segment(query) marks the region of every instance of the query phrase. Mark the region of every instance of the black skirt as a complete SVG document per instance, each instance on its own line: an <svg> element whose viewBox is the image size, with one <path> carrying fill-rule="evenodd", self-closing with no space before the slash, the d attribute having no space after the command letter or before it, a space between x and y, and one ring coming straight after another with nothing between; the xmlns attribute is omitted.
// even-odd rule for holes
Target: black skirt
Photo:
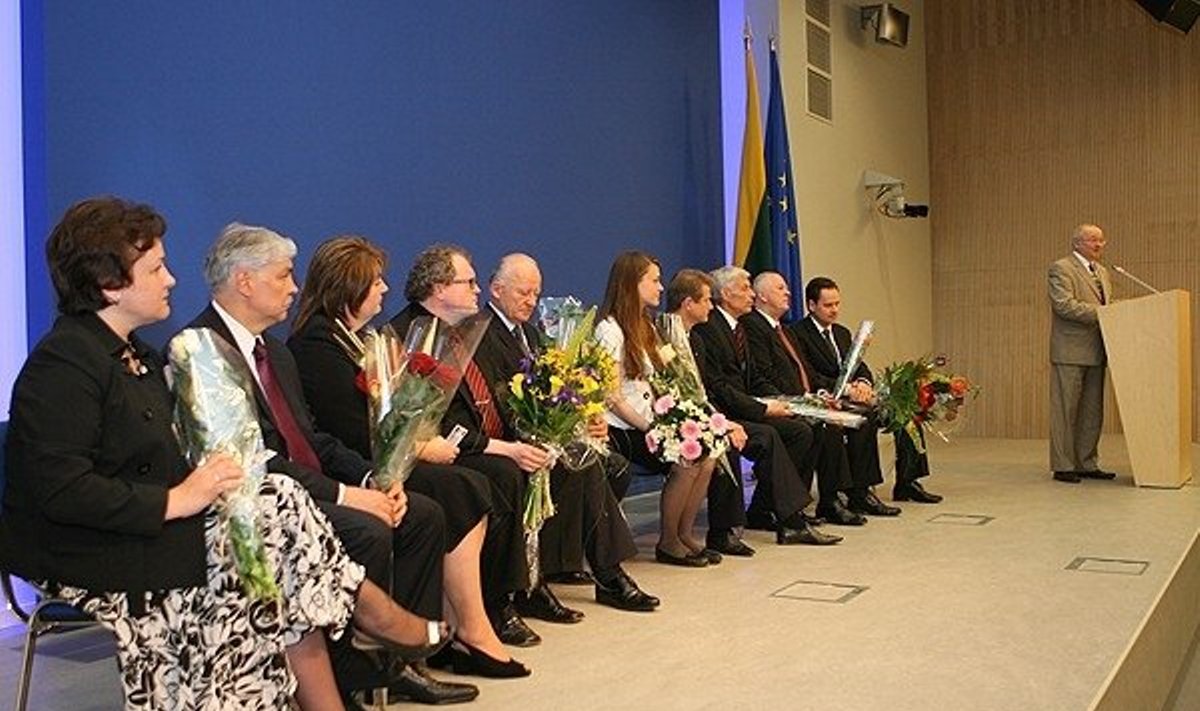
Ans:
<svg viewBox="0 0 1200 711"><path fill-rule="evenodd" d="M418 462L406 482L407 488L433 499L444 511L446 522L446 552L454 550L462 540L492 509L491 487L486 477L477 471L460 466Z"/></svg>

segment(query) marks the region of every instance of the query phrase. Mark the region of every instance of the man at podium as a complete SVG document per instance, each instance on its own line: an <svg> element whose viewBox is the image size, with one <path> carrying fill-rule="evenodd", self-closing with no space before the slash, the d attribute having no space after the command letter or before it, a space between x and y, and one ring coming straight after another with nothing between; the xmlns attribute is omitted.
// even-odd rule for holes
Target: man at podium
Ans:
<svg viewBox="0 0 1200 711"><path fill-rule="evenodd" d="M1050 346L1051 371L1050 384L1050 457L1054 480L1078 484L1083 478L1112 479L1116 475L1098 468L1098 443L1102 425L1106 354L1099 324L1098 308L1109 301L1112 291L1107 269L1100 262L1106 243L1102 230L1094 224L1082 224L1074 229L1071 241L1072 253L1050 265L1048 274L1049 298L1052 310Z"/></svg>

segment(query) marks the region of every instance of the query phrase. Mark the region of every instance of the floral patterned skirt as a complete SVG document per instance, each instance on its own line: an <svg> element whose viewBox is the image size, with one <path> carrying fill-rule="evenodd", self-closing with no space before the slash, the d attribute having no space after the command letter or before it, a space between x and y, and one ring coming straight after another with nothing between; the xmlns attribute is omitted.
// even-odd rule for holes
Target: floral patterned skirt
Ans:
<svg viewBox="0 0 1200 711"><path fill-rule="evenodd" d="M225 544L221 520L210 507L206 516L207 586L146 593L145 615L131 616L127 592L95 593L67 586L48 586L55 594L87 611L115 634L126 710L183 710L286 709L297 682L287 664L284 649L318 628L331 628L336 638L349 621L364 570L348 558L329 523L300 485L288 477L267 475L260 490L260 526L282 599L265 603L245 596L234 565L231 545Z"/></svg>

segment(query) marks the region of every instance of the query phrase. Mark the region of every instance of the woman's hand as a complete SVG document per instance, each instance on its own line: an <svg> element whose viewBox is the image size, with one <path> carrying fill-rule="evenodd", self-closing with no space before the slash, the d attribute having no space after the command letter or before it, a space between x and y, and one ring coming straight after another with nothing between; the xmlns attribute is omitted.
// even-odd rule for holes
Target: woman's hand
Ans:
<svg viewBox="0 0 1200 711"><path fill-rule="evenodd" d="M600 441L608 441L608 426L603 416L597 416L590 419L586 425L586 431L588 436L593 439Z"/></svg>
<svg viewBox="0 0 1200 711"><path fill-rule="evenodd" d="M510 442L507 454L518 466L522 470L528 473L534 472L544 467L549 460L549 453L539 447L521 442Z"/></svg>
<svg viewBox="0 0 1200 711"><path fill-rule="evenodd" d="M735 422L729 422L729 436L734 448L740 451L744 448L748 438L747 433L743 426Z"/></svg>
<svg viewBox="0 0 1200 711"><path fill-rule="evenodd" d="M245 472L229 455L221 453L212 456L190 473L184 481L168 490L167 506L164 520L170 520L192 516L202 511L224 492L240 487L245 477Z"/></svg>
<svg viewBox="0 0 1200 711"><path fill-rule="evenodd" d="M438 464L453 464L459 453L459 447L443 437L439 436L422 443L418 443L418 458L423 461Z"/></svg>

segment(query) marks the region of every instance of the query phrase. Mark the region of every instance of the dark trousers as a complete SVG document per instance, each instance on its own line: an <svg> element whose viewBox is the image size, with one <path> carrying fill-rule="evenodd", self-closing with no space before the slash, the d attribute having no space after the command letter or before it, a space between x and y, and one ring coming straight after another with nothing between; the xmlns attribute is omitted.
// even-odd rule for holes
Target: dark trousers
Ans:
<svg viewBox="0 0 1200 711"><path fill-rule="evenodd" d="M711 537L746 525L745 496L741 476L741 455L732 449L727 455L731 468L735 475L736 481L717 468L713 473L707 491L707 508L708 531ZM756 476L763 476L755 463Z"/></svg>
<svg viewBox="0 0 1200 711"><path fill-rule="evenodd" d="M813 468L809 470L809 483L812 476L811 471L815 470L819 492L819 501L831 504L836 499L839 492L850 492L853 487L846 445L842 428L825 424L818 424L813 427L815 442L813 456Z"/></svg>
<svg viewBox="0 0 1200 711"><path fill-rule="evenodd" d="M852 489L857 494L865 493L867 488L883 482L878 445L878 427L872 417L860 429L848 429L844 430L846 451L848 456Z"/></svg>
<svg viewBox="0 0 1200 711"><path fill-rule="evenodd" d="M900 485L912 482L930 474L928 458L926 452L919 452L906 430L900 430L894 434L896 453L896 469L895 484ZM918 427L918 433L923 450L925 446L925 437L923 427Z"/></svg>
<svg viewBox="0 0 1200 711"><path fill-rule="evenodd" d="M492 508L488 521L488 526L481 554L481 585L485 604L492 611L513 592L528 589L529 573L525 554L523 525L522 520L528 476L510 458L489 454L460 455L455 463L484 474L491 486Z"/></svg>
<svg viewBox="0 0 1200 711"><path fill-rule="evenodd" d="M748 440L743 454L755 461L755 471L758 482L749 507L764 512L773 512L778 520L782 522L808 505L812 500L810 492L813 468L820 449L818 436L823 436L819 428L814 428L798 418L769 418L765 424L746 422L742 423L747 430Z"/></svg>
<svg viewBox="0 0 1200 711"><path fill-rule="evenodd" d="M585 559L594 572L613 570L623 561L636 556L637 550L631 532L608 481L608 475L603 461L599 460L575 472L561 465L551 472L551 492L557 513L545 522L540 534L540 561L542 572L548 574L582 571Z"/></svg>

